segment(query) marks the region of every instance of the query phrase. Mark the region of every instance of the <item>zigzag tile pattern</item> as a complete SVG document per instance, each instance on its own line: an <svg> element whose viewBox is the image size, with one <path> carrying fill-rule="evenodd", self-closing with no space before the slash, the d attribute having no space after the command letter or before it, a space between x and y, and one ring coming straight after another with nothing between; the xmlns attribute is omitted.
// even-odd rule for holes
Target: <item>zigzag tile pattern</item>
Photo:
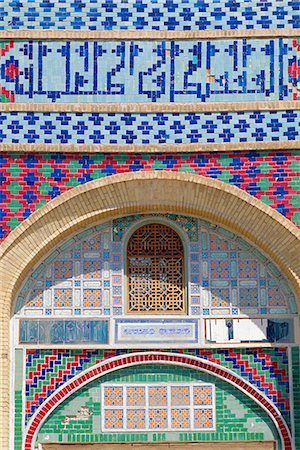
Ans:
<svg viewBox="0 0 300 450"><path fill-rule="evenodd" d="M290 422L290 415L288 365L287 348L276 348L268 350L255 349L235 350L174 350L174 351L203 358L229 368L237 374L243 377L269 397L281 412L288 423ZM27 350L26 367L26 420L28 421L37 408L60 386L65 382L81 372L97 363L115 356L132 352L128 350L96 351L81 350Z"/></svg>

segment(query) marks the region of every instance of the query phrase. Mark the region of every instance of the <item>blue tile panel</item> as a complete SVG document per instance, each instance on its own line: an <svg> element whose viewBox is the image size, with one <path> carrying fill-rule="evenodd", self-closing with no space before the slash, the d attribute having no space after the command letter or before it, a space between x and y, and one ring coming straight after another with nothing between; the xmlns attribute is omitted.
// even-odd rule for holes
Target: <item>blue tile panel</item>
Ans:
<svg viewBox="0 0 300 450"><path fill-rule="evenodd" d="M218 112L196 113L166 113L144 114L127 113L123 114L115 113L39 113L29 112L25 113L15 112L10 113L4 112L0 113L0 143L69 144L172 144L244 142L294 141L299 139L300 119L300 111L277 111L271 112L265 111L255 112Z"/></svg>
<svg viewBox="0 0 300 450"><path fill-rule="evenodd" d="M129 0L60 0L52 1L46 0L38 1L34 0L16 1L0 0L0 29L60 29L83 30L118 30L123 29L154 30L158 29L167 30L186 30L197 29L201 30L228 29L237 29L299 28L299 0L278 0L274 1L248 0L241 1L229 0L140 0L133 1Z"/></svg>
<svg viewBox="0 0 300 450"><path fill-rule="evenodd" d="M292 100L295 88L292 67L300 63L300 58L295 40L286 38L277 39L166 41L34 41L2 42L2 56L0 60L0 84L8 96L1 101L24 102L111 102L115 103L136 102L216 102L237 101Z"/></svg>
<svg viewBox="0 0 300 450"><path fill-rule="evenodd" d="M45 344L47 345L52 344L86 344L84 343L104 344L108 343L108 320L83 320L20 320L20 344Z"/></svg>

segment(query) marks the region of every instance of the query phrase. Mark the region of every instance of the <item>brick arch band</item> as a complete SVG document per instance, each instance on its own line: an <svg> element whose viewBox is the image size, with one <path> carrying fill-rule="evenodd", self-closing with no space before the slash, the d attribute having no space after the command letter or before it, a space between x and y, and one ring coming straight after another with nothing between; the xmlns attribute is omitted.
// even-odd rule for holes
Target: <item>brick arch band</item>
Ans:
<svg viewBox="0 0 300 450"><path fill-rule="evenodd" d="M154 364L177 365L204 372L219 378L229 383L256 402L261 408L265 410L272 420L278 431L282 444L283 450L292 450L292 441L289 429L280 412L270 399L247 381L230 370L220 365L201 358L177 353L161 352L139 352L118 356L97 364L84 371L64 384L53 393L38 409L32 417L27 427L24 441L23 450L34 450L36 438L39 430L47 418L61 403L78 390L94 380L114 371L134 365Z"/></svg>
<svg viewBox="0 0 300 450"><path fill-rule="evenodd" d="M264 252L266 256L275 262L281 271L285 275L300 298L300 238L300 233L296 226L275 210L238 188L214 179L193 174L158 171L144 171L144 172L120 174L97 180L78 186L54 199L35 212L12 232L8 236L0 247L0 278L1 282L0 299L1 310L0 333L0 426L3 431L0 435L0 448L4 450L9 449L9 430L10 354L9 323L18 291L35 266L41 263L54 247L77 232L91 226L123 215L136 213L169 212L194 216L217 224L239 235Z"/></svg>

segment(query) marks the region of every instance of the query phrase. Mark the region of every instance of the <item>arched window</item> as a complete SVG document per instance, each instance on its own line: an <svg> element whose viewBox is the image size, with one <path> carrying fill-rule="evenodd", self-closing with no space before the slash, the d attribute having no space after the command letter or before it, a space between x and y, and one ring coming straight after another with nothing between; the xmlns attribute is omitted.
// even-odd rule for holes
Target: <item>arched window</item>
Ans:
<svg viewBox="0 0 300 450"><path fill-rule="evenodd" d="M178 314L186 312L186 305L184 291L184 255L183 244L178 234L171 228L165 224L157 223L152 223L141 226L133 233L128 242L127 249L128 304L128 313L163 313Z"/></svg>

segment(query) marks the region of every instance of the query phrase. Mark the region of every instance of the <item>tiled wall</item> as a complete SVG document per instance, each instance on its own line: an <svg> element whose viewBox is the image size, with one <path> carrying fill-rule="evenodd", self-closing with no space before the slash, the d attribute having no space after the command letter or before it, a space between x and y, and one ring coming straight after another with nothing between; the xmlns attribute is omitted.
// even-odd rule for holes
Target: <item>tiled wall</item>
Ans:
<svg viewBox="0 0 300 450"><path fill-rule="evenodd" d="M115 1L117 0L99 1L95 0L83 1L58 0L54 2L26 0L21 2L1 0L0 5L0 29L59 29L88 30L149 29L185 30L196 29L228 29L245 28L249 29L288 28L299 28L299 6L296 0L278 0L274 2L268 2L243 0L238 2L231 0L227 1L223 0L202 0L198 1L194 0L155 0L144 2L140 0L133 2L127 0Z"/></svg>
<svg viewBox="0 0 300 450"><path fill-rule="evenodd" d="M93 144L112 145L185 144L200 144L239 143L287 142L299 140L300 116L300 110L281 111L223 112L183 113L145 113L141 114L131 113L62 113L0 112L0 144Z"/></svg>
<svg viewBox="0 0 300 450"><path fill-rule="evenodd" d="M180 350L186 354L204 358L228 368L248 381L268 396L282 413L286 421L290 424L290 411L288 365L288 354L286 348L274 348L270 349L245 349L241 350L235 349L213 350ZM131 352L128 350L28 350L26 358L26 422L37 409L49 396L53 392L65 382L84 370L105 359Z"/></svg>
<svg viewBox="0 0 300 450"><path fill-rule="evenodd" d="M0 101L23 102L117 102L205 102L283 100L296 100L299 95L297 69L299 65L299 44L296 39L276 38L278 39L245 39L169 41L14 41L0 43L0 78L2 93Z"/></svg>
<svg viewBox="0 0 300 450"><path fill-rule="evenodd" d="M294 222L300 225L300 210L298 202L299 183L298 178L300 164L298 152L254 152L224 153L158 154L119 154L115 155L103 154L16 154L1 154L0 160L1 170L1 182L0 199L3 206L0 216L1 220L1 238L5 238L7 234L34 211L55 197L77 185L85 183L89 181L118 173L133 172L144 170L163 170L179 172L187 172L211 177L236 186L244 190L269 205Z"/></svg>
<svg viewBox="0 0 300 450"><path fill-rule="evenodd" d="M100 382L95 382L80 391L76 397L72 397L61 405L52 416L42 427L39 434L38 442L46 442L48 435L51 441L72 442L102 442L123 442L128 439L132 442L137 441L149 442L157 440L168 441L210 440L237 439L241 440L256 439L278 439L275 429L267 415L259 410L255 403L232 387L204 374L198 374L183 368L172 368L149 366L145 368L123 370L116 376L105 376L101 382L109 380L109 384L116 383L129 383L133 386L140 386L140 391L145 386L150 387L162 382L164 386L180 382L181 386L192 384L203 383L207 386L211 384L216 388L216 424L215 431L209 431L212 412L211 409L206 408L207 419L202 422L209 428L204 431L196 430L192 433L181 431L166 431L163 426L158 432L152 431L137 431L133 429L141 427L144 421L141 409L135 410L135 415L128 404L126 424L133 427L129 436L120 430L115 429L111 434L104 434L101 428L102 415L100 393ZM184 428L189 425L190 414L185 415L186 408L177 406L171 409L174 424L178 428ZM91 415L85 420L80 419L80 413L84 407ZM67 417L76 416L65 425ZM176 401L175 395L171 395L170 401ZM106 394L105 401L110 400ZM120 409L121 414L125 409ZM116 426L121 424L117 422Z"/></svg>

